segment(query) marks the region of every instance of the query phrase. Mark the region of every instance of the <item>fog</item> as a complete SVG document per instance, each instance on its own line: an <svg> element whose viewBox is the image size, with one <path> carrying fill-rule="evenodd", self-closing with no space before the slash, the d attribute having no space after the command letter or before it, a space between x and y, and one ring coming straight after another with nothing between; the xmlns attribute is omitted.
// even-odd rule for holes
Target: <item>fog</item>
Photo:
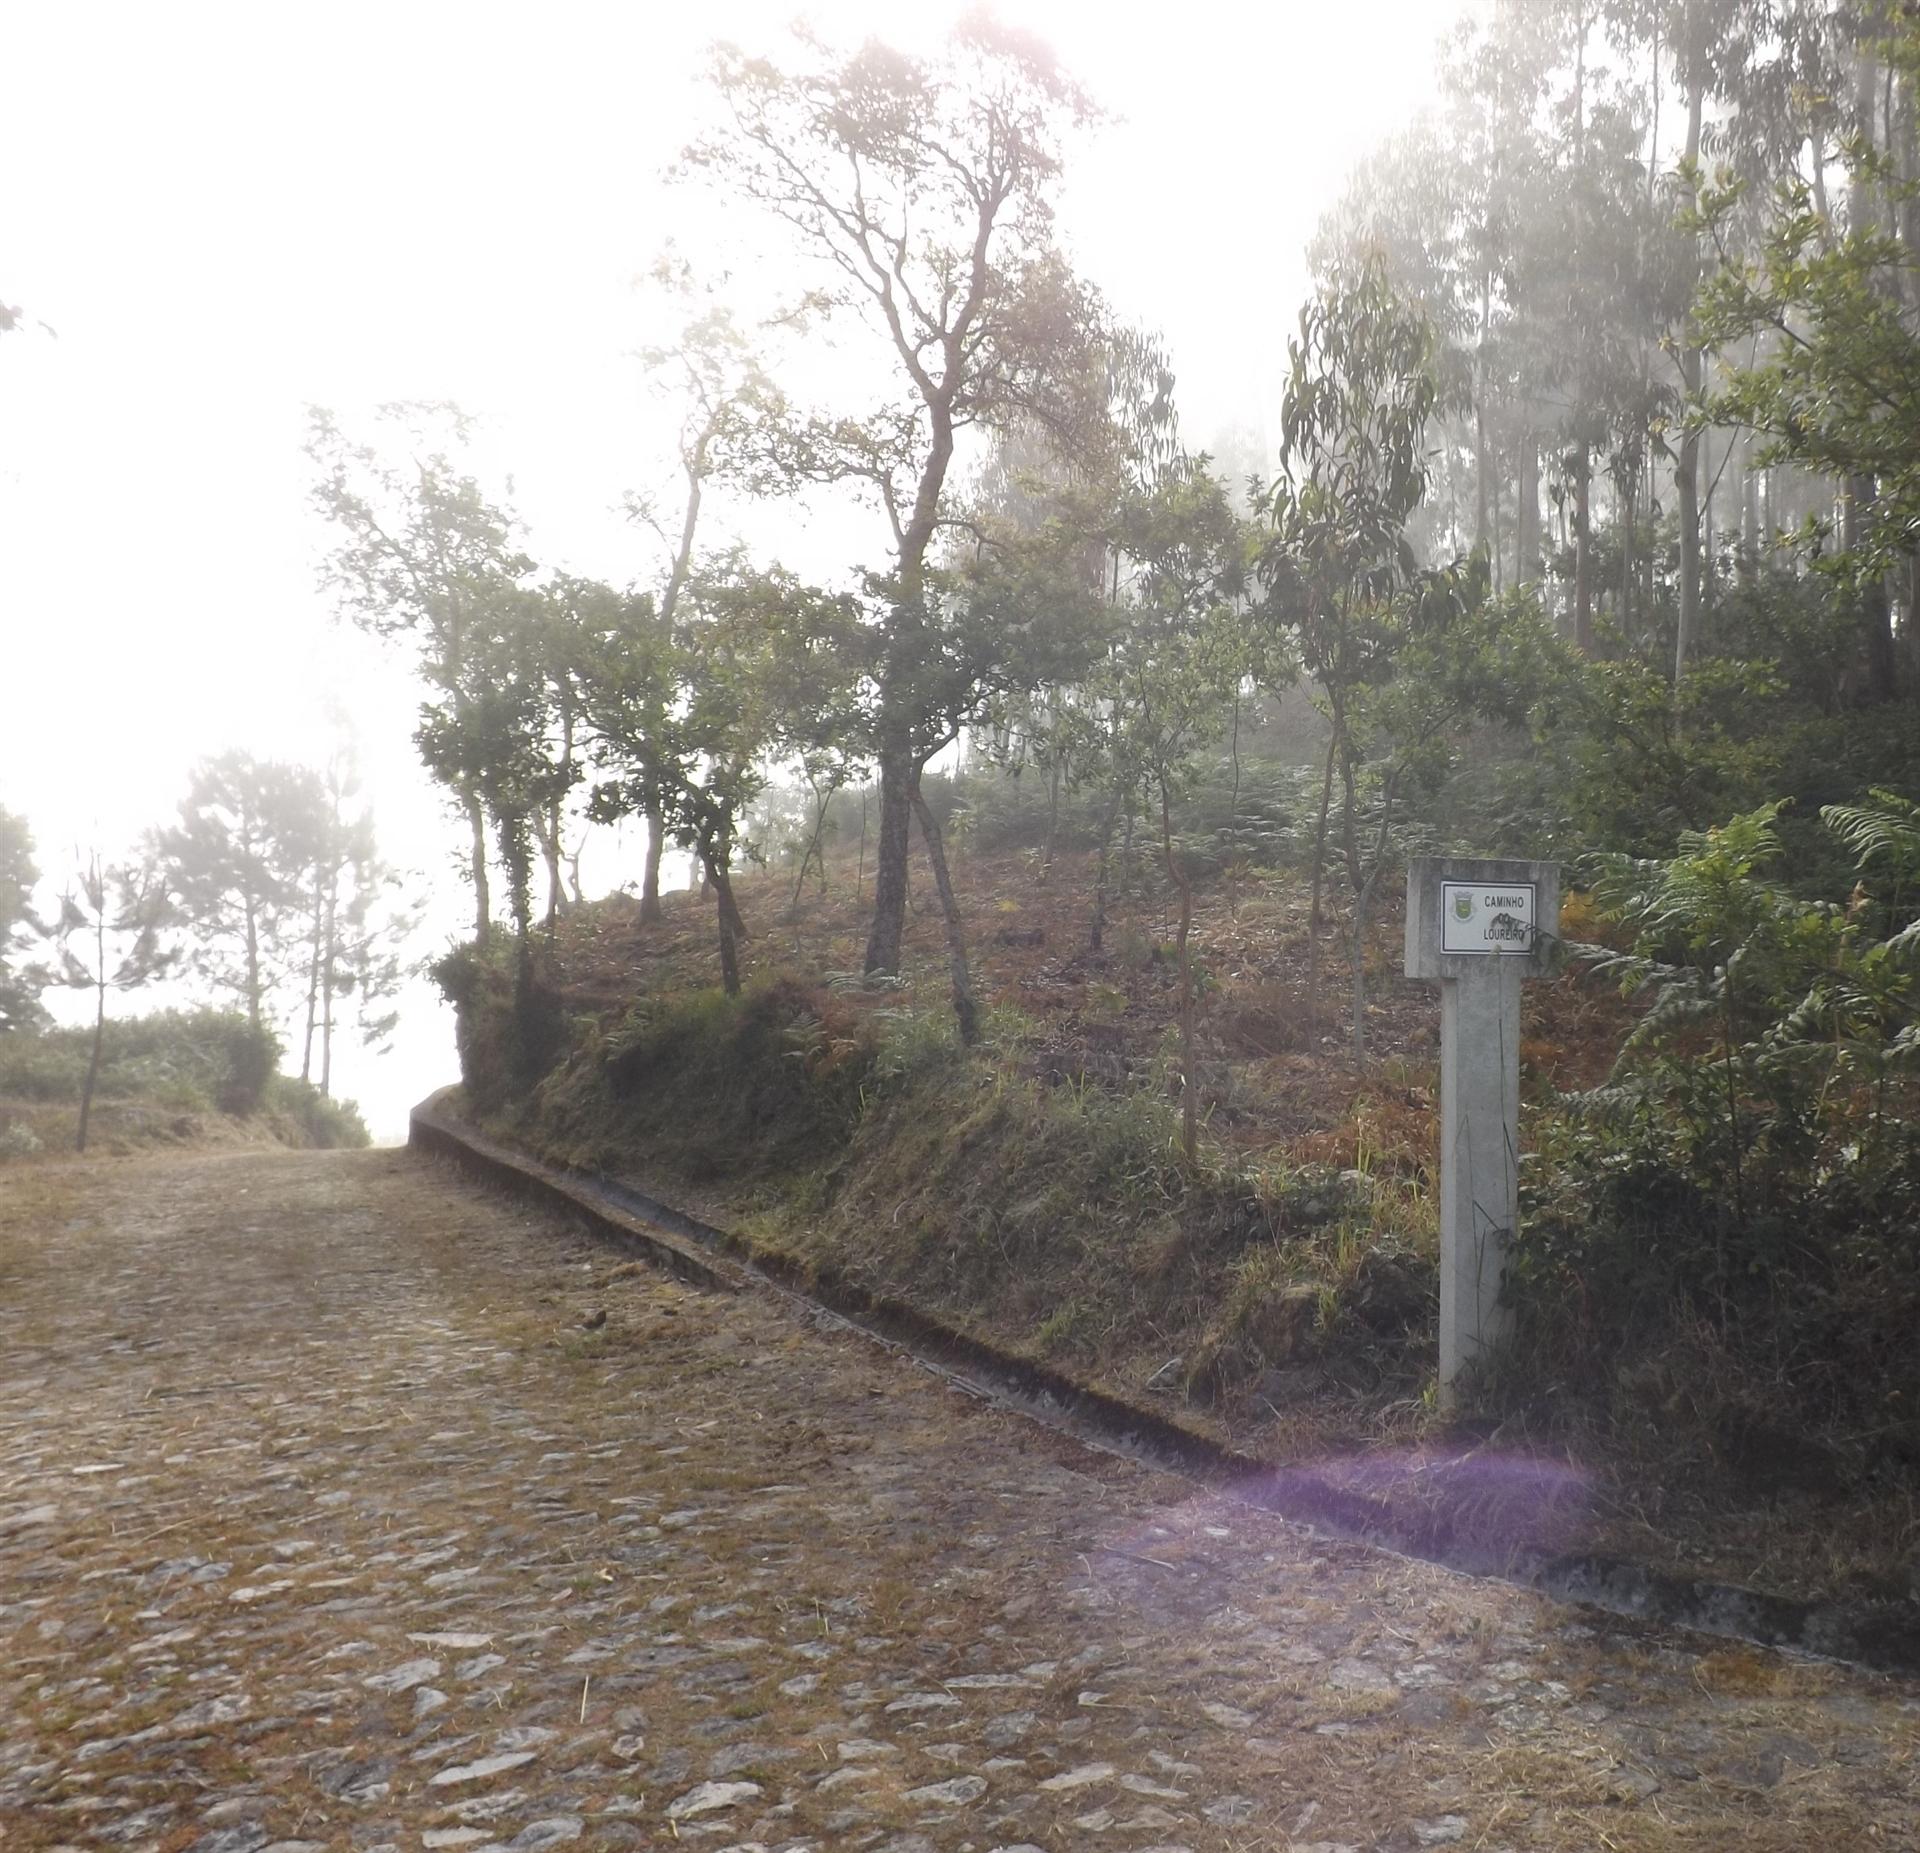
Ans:
<svg viewBox="0 0 1920 1853"><path fill-rule="evenodd" d="M324 8L65 6L14 13L0 98L8 192L0 212L0 299L24 310L22 329L0 341L1 803L28 819L51 894L85 844L116 852L171 815L195 760L230 747L318 764L346 727L357 741L384 853L431 903L416 953L438 949L467 919L456 825L419 767L410 738L417 695L404 660L338 622L315 572L330 537L310 506L305 407L329 405L351 430L388 399L452 399L484 422L481 456L510 488L543 561L624 584L656 570L658 542L620 513L622 493L660 481L670 452L635 354L649 332L636 280L668 244L762 296L783 286L781 239L662 177L711 104L699 78L712 37L775 45L790 9L737 3L704 8L404 6ZM1202 5L1147 11L1053 1L1001 10L1048 37L1111 118L1079 155L1061 198L1069 254L1126 319L1163 331L1179 374L1185 434L1199 446L1229 427L1268 429L1313 227L1357 159L1422 106L1440 13L1424 0L1370 0L1347 8ZM416 980L392 1055L338 1049L335 1091L359 1099L377 1138L401 1136L407 1104L453 1076L450 1013ZM753 538L805 569L809 553L844 566L860 530L818 510ZM941 10L838 4L811 15L829 36L944 32ZM637 875L639 835L595 842L587 886L605 890Z"/></svg>

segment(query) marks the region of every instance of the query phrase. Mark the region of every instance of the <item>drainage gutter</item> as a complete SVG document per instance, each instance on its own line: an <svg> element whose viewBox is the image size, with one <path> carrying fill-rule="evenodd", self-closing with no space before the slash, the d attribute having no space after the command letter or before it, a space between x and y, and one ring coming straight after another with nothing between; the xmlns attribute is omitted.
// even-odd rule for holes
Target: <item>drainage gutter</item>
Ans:
<svg viewBox="0 0 1920 1853"><path fill-rule="evenodd" d="M1529 1548L1496 1552L1462 1535L1443 1513L1407 1514L1307 1470L1284 1469L950 1325L912 1303L874 1292L831 1267L809 1268L598 1174L553 1167L474 1130L448 1109L445 1089L412 1110L409 1143L521 1195L581 1218L603 1239L689 1283L724 1292L770 1290L808 1316L828 1319L903 1353L956 1387L1070 1435L1087 1446L1169 1470L1316 1531L1608 1613L1909 1677L1920 1677L1920 1603L1808 1601L1651 1569L1623 1558L1594 1553L1556 1554Z"/></svg>

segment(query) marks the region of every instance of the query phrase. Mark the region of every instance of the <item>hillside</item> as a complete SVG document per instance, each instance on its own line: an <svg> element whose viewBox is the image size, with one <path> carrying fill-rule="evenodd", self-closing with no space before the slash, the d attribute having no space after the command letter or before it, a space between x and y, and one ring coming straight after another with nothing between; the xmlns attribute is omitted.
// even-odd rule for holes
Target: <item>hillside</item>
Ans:
<svg viewBox="0 0 1920 1853"><path fill-rule="evenodd" d="M1482 1522L1552 1532L1592 1506L1601 1539L1640 1558L1825 1592L1904 1589L1920 1505L1913 1437L1825 1394L1778 1394L1779 1333L1704 1331L1690 1301L1609 1300L1601 1269L1580 1305L1567 1299L1564 1220L1522 1243L1520 1335L1505 1371L1452 1426L1434 1411L1436 1235L1433 1205L1438 999L1400 977L1399 898L1383 905L1367 941L1369 1058L1352 1057L1338 928L1324 936L1318 1004L1308 996L1307 885L1297 872L1236 865L1200 885L1195 923L1204 1137L1198 1164L1181 1161L1170 885L1142 858L1113 903L1102 950L1091 950L1092 857L962 852L953 867L986 1019L982 1047L964 1052L952 1032L944 938L927 871L916 859L902 982L870 988L857 979L865 921L855 857L837 856L794 897L791 872L742 877L744 994L729 1000L717 989L710 902L674 893L654 926L622 895L564 917L539 955L551 1064L516 1083L505 970L456 954L441 971L461 1007L467 1110L539 1155L625 1178L818 1268L916 1305L1260 1452L1426 1500L1461 1447L1557 1463L1561 1491L1542 1503L1537 1477ZM1568 1138L1566 1094L1603 1082L1636 1015L1616 989L1572 970L1528 988L1521 1049L1527 1144ZM1845 1366L1898 1410L1903 1288L1881 1308L1871 1361ZM1589 903L1576 896L1563 923L1571 938L1596 930Z"/></svg>

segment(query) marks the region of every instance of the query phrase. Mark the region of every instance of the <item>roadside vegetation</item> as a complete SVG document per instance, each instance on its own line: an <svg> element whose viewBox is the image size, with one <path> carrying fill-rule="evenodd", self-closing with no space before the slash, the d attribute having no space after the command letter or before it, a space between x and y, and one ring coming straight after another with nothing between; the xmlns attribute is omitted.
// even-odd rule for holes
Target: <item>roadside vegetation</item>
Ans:
<svg viewBox="0 0 1920 1853"><path fill-rule="evenodd" d="M174 825L150 829L121 855L77 847L59 885L43 881L28 820L0 806L0 1157L25 1157L50 1145L85 1153L98 1124L111 1121L113 1147L231 1135L235 1122L302 1146L367 1143L356 1106L333 1098L333 1055L339 1036L386 1047L398 1021L389 1005L402 977L398 947L419 917L375 849L372 812L359 798L351 755L343 746L324 771L229 750L194 767ZM83 1001L87 1028L58 1028L46 1000L64 991ZM297 1046L298 1076L280 1070Z"/></svg>
<svg viewBox="0 0 1920 1853"><path fill-rule="evenodd" d="M512 510L470 473L464 421L444 407L395 407L359 438L317 412L312 443L343 613L412 649L428 696L417 741L465 823L476 934L437 968L458 1009L467 1109L550 1156L660 1183L774 1244L1292 1458L1373 1462L1402 1445L1404 1497L1444 1478L1433 1448L1550 1451L1596 1479L1606 1537L1646 1554L1826 1589L1909 1596L1920 1537L1920 937L1920 524L1912 142L1920 28L1891 14L1690 4L1510 8L1450 41L1435 116L1369 163L1321 226L1270 444L1228 464L1182 432L1173 357L1073 272L1052 230L1058 177L1092 110L1041 45L973 17L939 57L801 41L787 64L715 56L713 131L689 148L685 176L789 239L801 298L748 313L675 270L684 334L650 363L685 415L659 557L623 589L542 567ZM1559 977L1528 989L1517 1334L1449 1430L1433 1411L1435 1008L1397 975L1405 859L1425 850L1559 859L1570 877ZM871 542L839 578L811 585L740 538L773 499L866 510ZM628 894L588 903L567 873L580 830L644 818L650 848ZM868 397L805 404L782 383L821 324L866 354ZM666 846L692 863L700 898L662 895Z"/></svg>
<svg viewBox="0 0 1920 1853"><path fill-rule="evenodd" d="M160 1011L106 1025L91 1095L92 1145L111 1155L171 1147L271 1143L303 1148L365 1146L369 1135L352 1103L328 1099L311 1083L277 1072L279 1048L237 1013L205 1009ZM40 1033L0 1036L0 1161L11 1162L72 1152L93 1053L92 1030L49 1028Z"/></svg>
<svg viewBox="0 0 1920 1853"><path fill-rule="evenodd" d="M1398 889L1387 883L1367 936L1369 1056L1357 1061L1341 1004L1308 1002L1311 878L1293 853L1287 793L1312 795L1284 764L1248 760L1237 815L1226 762L1202 769L1195 808L1224 807L1218 827L1192 836L1199 1146L1185 1157L1177 893L1159 857L1110 858L1103 948L1087 943L1099 868L1096 813L990 771L935 786L957 897L979 930L980 1033L964 1044L947 1005L944 937L915 859L899 979L875 986L857 973L864 912L857 844L830 847L795 893L798 829L787 862L741 878L739 902L767 927L747 944L739 994L712 985L700 897L670 893L656 922L623 895L568 912L543 943L541 999L552 1053L533 1087L516 1078L512 968L499 954L453 953L439 975L459 1002L466 1111L541 1156L628 1179L817 1269L897 1297L1283 1462L1314 1464L1415 1503L1440 1497L1438 1461L1467 1449L1545 1453L1591 1475L1603 1542L1670 1564L1851 1596L1903 1595L1920 1499L1919 1377L1908 1336L1920 1320L1912 998L1873 993L1920 908L1874 909L1869 873L1912 826L1903 809L1876 801L1821 828L1867 871L1834 902L1795 889L1773 806L1706 833L1666 861L1596 863L1566 910L1567 955L1558 978L1527 988L1522 1047L1527 1153L1516 1343L1455 1424L1435 1411L1437 1001L1401 976ZM1752 989L1729 1012L1714 978L1730 957ZM853 803L828 833L858 835Z"/></svg>

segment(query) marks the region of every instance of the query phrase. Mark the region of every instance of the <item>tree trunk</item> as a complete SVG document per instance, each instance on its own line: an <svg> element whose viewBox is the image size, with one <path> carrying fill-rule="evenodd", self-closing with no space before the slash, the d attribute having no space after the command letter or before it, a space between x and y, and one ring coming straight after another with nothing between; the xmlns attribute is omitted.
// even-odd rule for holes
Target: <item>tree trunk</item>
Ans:
<svg viewBox="0 0 1920 1853"><path fill-rule="evenodd" d="M1042 881L1047 880L1050 875L1056 852L1061 776L1057 756L1049 765L1049 806L1042 861Z"/></svg>
<svg viewBox="0 0 1920 1853"><path fill-rule="evenodd" d="M1112 839L1125 787L1124 782L1117 781L1102 819L1097 855L1095 893L1089 944L1091 951L1097 953L1103 950L1106 908Z"/></svg>
<svg viewBox="0 0 1920 1853"><path fill-rule="evenodd" d="M1502 522L1502 501L1497 476L1491 507L1491 534L1490 557L1492 590L1495 597L1500 597L1506 589L1505 574L1505 538Z"/></svg>
<svg viewBox="0 0 1920 1853"><path fill-rule="evenodd" d="M727 997L737 996L742 988L735 925L738 915L731 898L730 882L723 872L717 872L713 884L716 896L716 914L719 951L723 988Z"/></svg>
<svg viewBox="0 0 1920 1853"><path fill-rule="evenodd" d="M312 1054L316 1030L319 990L323 960L323 919L324 893L320 878L317 873L313 906L313 929L300 1080L310 1083Z"/></svg>
<svg viewBox="0 0 1920 1853"><path fill-rule="evenodd" d="M1373 885L1369 880L1362 896L1356 897L1350 957L1351 977L1351 1050L1356 1064L1363 1064L1366 1058L1366 1021L1367 999L1365 958L1366 947L1367 901Z"/></svg>
<svg viewBox="0 0 1920 1853"><path fill-rule="evenodd" d="M262 1028L262 1001L257 902L250 893L244 903L247 977L247 1001L250 1026L257 1035Z"/></svg>
<svg viewBox="0 0 1920 1853"><path fill-rule="evenodd" d="M1238 809L1241 781L1240 732L1241 714L1241 689L1237 679L1233 693L1230 744L1231 782L1229 817L1229 829L1237 829Z"/></svg>
<svg viewBox="0 0 1920 1853"><path fill-rule="evenodd" d="M1897 118L1888 122L1888 138L1897 148L1898 174L1897 204L1893 209L1908 262L1920 248L1920 201L1915 198L1913 182L1920 171L1920 148L1916 147L1917 134L1915 101L1912 84L1904 81L1899 85ZM1912 307L1913 288L1905 266L1896 266L1893 273L1904 307Z"/></svg>
<svg viewBox="0 0 1920 1853"><path fill-rule="evenodd" d="M1865 671L1861 697L1868 704L1891 700L1897 691L1897 663L1892 626L1892 610L1884 574L1859 587L1859 610ZM1860 475L1847 478L1843 507L1842 536L1844 546L1851 552L1861 544L1865 519L1877 500L1877 484L1871 476Z"/></svg>
<svg viewBox="0 0 1920 1853"><path fill-rule="evenodd" d="M330 976L323 981L323 1000L321 1041L322 1055L319 1086L319 1092L323 1098L330 1098L331 1064L331 1043L334 1024L333 1009L333 987Z"/></svg>
<svg viewBox="0 0 1920 1853"><path fill-rule="evenodd" d="M818 864L821 891L824 895L826 885L823 844L824 830L832 800L839 787L841 777L837 775L830 778L823 795L816 792L816 809L810 837L801 861L786 916L790 923L797 918L806 875L810 865Z"/></svg>
<svg viewBox="0 0 1920 1853"><path fill-rule="evenodd" d="M1698 430L1689 422L1683 430L1676 467L1680 579L1674 677L1676 688L1684 675L1700 628L1702 577L1699 507L1700 441ZM1686 159L1696 163L1700 152L1704 82L1698 68L1699 48L1694 36L1691 5L1687 8L1689 69L1686 75L1688 102ZM1701 351L1688 340L1683 327L1678 357L1683 391L1691 401L1701 389ZM1689 290L1698 285L1699 267L1697 251L1689 267ZM1692 193L1697 207L1699 196L1697 168Z"/></svg>
<svg viewBox="0 0 1920 1853"><path fill-rule="evenodd" d="M942 493L955 448L954 396L959 386L959 338L949 333L944 383L934 387L923 369L922 354L897 321L892 325L896 347L918 383L929 415L928 444L908 519L897 531L897 592L887 633L886 663L880 677L880 804L873 917L862 969L868 974L898 974L906 910L911 824L923 763L915 754L913 732L920 719L908 694L926 649L925 560L938 528ZM963 331L980 309L984 259L996 207L983 200L974 277L957 325Z"/></svg>
<svg viewBox="0 0 1920 1853"><path fill-rule="evenodd" d="M1490 320L1491 273L1483 267L1480 292L1480 318L1473 364L1473 389L1475 488L1475 548L1489 547L1491 534L1489 516L1491 467L1488 451L1485 420L1486 378L1485 351Z"/></svg>
<svg viewBox="0 0 1920 1853"><path fill-rule="evenodd" d="M1750 432L1739 438L1739 481L1741 496L1740 535L1740 571L1743 582L1750 582L1757 570L1759 549L1759 515L1757 495L1757 476L1752 467L1754 440Z"/></svg>
<svg viewBox="0 0 1920 1853"><path fill-rule="evenodd" d="M1573 642L1580 653L1591 655L1593 598L1590 525L1591 449L1584 438L1576 452L1573 611ZM1575 80L1574 165L1577 175L1584 175L1586 147L1585 57L1590 20L1586 5L1576 5L1573 20ZM1576 290L1585 290L1584 189L1576 185L1573 202L1572 229L1573 270ZM1582 369L1576 368L1575 413L1584 417L1587 406L1587 383Z"/></svg>
<svg viewBox="0 0 1920 1853"><path fill-rule="evenodd" d="M1169 799L1164 777L1160 783L1163 847L1167 869L1179 892L1182 905L1176 937L1177 960L1180 977L1180 1027L1182 1058L1182 1136L1184 1153L1190 1166L1197 1157L1198 1090L1196 1068L1196 1037L1194 999L1189 943L1194 894L1181 857L1176 856L1171 832Z"/></svg>
<svg viewBox="0 0 1920 1853"><path fill-rule="evenodd" d="M485 820L478 796L469 795L463 800L471 832L470 873L474 888L476 913L475 942L477 948L484 951L490 943L491 912Z"/></svg>
<svg viewBox="0 0 1920 1853"><path fill-rule="evenodd" d="M917 778L907 750L897 746L883 755L880 767L880 813L877 836L874 911L863 967L867 974L898 974L906 905L910 828Z"/></svg>
<svg viewBox="0 0 1920 1853"><path fill-rule="evenodd" d="M334 971L338 949L338 876L327 891L325 903L325 953L322 960L321 981L322 1002L321 1023L321 1068L319 1088L323 1098L330 1098L331 1044L334 1024L333 1003L335 994Z"/></svg>
<svg viewBox="0 0 1920 1853"><path fill-rule="evenodd" d="M648 802L644 812L648 833L639 916L643 923L661 920L660 870L664 846L664 808L657 798Z"/></svg>
<svg viewBox="0 0 1920 1853"><path fill-rule="evenodd" d="M717 851L703 851L700 857L705 886L713 891L729 932L736 943L747 943L753 938L737 905L730 877L731 832L729 838L726 859Z"/></svg>
<svg viewBox="0 0 1920 1853"><path fill-rule="evenodd" d="M1344 742L1344 730L1340 762L1342 803L1341 822L1342 852L1354 905L1350 929L1350 960L1353 972L1354 1008L1352 1034L1356 1055L1364 1054L1364 938L1365 924L1362 902L1367 886L1357 834L1357 770L1350 747Z"/></svg>
<svg viewBox="0 0 1920 1853"><path fill-rule="evenodd" d="M1699 486L1699 436L1689 428L1681 439L1676 475L1679 529L1679 606L1676 632L1674 678L1677 685L1686 672L1690 657L1696 645L1700 627L1703 578ZM1681 361L1683 381L1688 392L1698 391L1700 369L1697 350L1684 350Z"/></svg>
<svg viewBox="0 0 1920 1853"><path fill-rule="evenodd" d="M1539 452L1537 436L1529 429L1521 438L1519 469L1519 497L1515 520L1516 540L1514 585L1523 586L1539 578Z"/></svg>
<svg viewBox="0 0 1920 1853"><path fill-rule="evenodd" d="M979 1040L978 1010L971 983L962 922L950 879L940 827L916 785L912 795L912 807L921 827L942 908L949 955L952 1002L962 1043L972 1045Z"/></svg>
<svg viewBox="0 0 1920 1853"><path fill-rule="evenodd" d="M96 1018L87 1071L84 1077L77 1130L76 1151L82 1154L86 1150L92 1105L102 1056L104 1036L104 1010L106 991L104 933L103 929L97 936L98 972Z"/></svg>
<svg viewBox="0 0 1920 1853"><path fill-rule="evenodd" d="M1333 781L1339 741L1339 731L1336 725L1330 735L1315 837L1312 867L1308 957L1307 999L1310 1012L1316 1013L1319 999L1318 966L1326 847Z"/></svg>
<svg viewBox="0 0 1920 1853"><path fill-rule="evenodd" d="M559 809L557 802L540 823L541 849L548 882L548 901L545 924L551 933L564 908L566 899L563 880Z"/></svg>
<svg viewBox="0 0 1920 1853"><path fill-rule="evenodd" d="M1717 594L1716 507L1719 474L1714 467L1711 434L1702 434L1700 472L1704 482L1701 500L1701 586L1700 611L1703 624L1715 608ZM1721 462L1724 469L1725 452Z"/></svg>
<svg viewBox="0 0 1920 1853"><path fill-rule="evenodd" d="M725 911L722 907L719 911L719 952L724 993L730 997L739 996L742 987L737 944L727 923Z"/></svg>
<svg viewBox="0 0 1920 1853"><path fill-rule="evenodd" d="M1575 464L1573 630L1573 644L1581 654L1591 656L1593 649L1593 597L1590 523L1591 449L1584 443L1578 447Z"/></svg>
<svg viewBox="0 0 1920 1853"><path fill-rule="evenodd" d="M1631 638L1633 634L1633 612L1635 521L1637 509L1637 481L1630 478L1620 501L1618 527L1621 543L1620 577L1617 596L1618 600L1617 623L1622 635Z"/></svg>

